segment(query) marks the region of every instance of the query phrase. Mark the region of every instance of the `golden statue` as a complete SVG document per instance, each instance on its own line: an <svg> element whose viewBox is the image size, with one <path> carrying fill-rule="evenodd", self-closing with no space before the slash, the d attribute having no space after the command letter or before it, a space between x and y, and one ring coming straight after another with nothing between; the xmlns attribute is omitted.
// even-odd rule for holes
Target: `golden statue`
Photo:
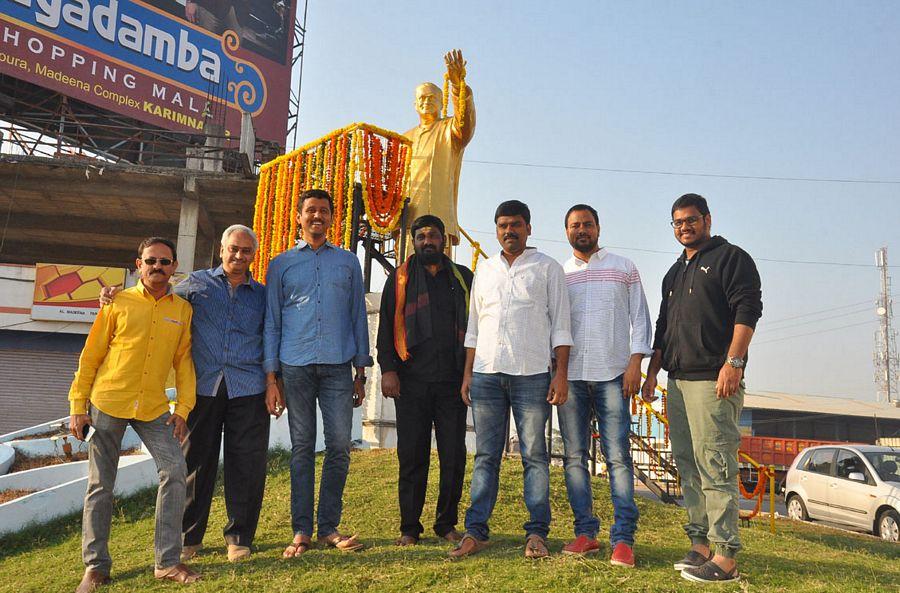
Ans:
<svg viewBox="0 0 900 593"><path fill-rule="evenodd" d="M443 98L442 90L434 83L423 83L415 89L415 107L420 119L419 125L403 134L413 142L409 185L410 203L408 209L407 226L420 215L429 214L437 216L445 223L446 233L450 238L446 248L459 243L459 231L457 219L458 185L464 150L474 134L475 122L475 111L471 88L467 86L460 102L460 86L465 84L465 61L459 49L448 52L444 57L451 89L448 93L454 108L453 117L441 117Z"/></svg>

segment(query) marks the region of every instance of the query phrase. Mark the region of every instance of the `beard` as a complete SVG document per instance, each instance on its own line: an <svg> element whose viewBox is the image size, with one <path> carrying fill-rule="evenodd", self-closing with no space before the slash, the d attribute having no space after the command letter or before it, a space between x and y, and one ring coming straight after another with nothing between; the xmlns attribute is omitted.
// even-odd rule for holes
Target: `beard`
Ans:
<svg viewBox="0 0 900 593"><path fill-rule="evenodd" d="M589 238L584 238L580 239L576 239L573 245L574 249L582 253L589 253L597 247L598 241L594 241Z"/></svg>
<svg viewBox="0 0 900 593"><path fill-rule="evenodd" d="M419 258L421 263L424 265L434 265L438 264L441 260L443 253L439 250L435 249L434 251L426 251L422 250L415 253Z"/></svg>

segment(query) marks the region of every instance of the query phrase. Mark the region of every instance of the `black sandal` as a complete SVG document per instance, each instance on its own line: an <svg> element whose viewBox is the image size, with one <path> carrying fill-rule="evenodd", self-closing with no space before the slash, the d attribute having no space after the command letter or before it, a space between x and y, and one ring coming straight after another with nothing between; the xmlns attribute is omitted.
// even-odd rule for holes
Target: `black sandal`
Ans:
<svg viewBox="0 0 900 593"><path fill-rule="evenodd" d="M737 566L726 572L711 560L698 567L684 569L681 573L682 578L690 581L702 583L723 583L736 582L740 580L740 576L737 570Z"/></svg>
<svg viewBox="0 0 900 593"><path fill-rule="evenodd" d="M678 571L681 571L688 568L696 568L701 566L712 559L714 555L711 550L708 557L705 557L697 551L690 550L681 561L674 563L673 568Z"/></svg>

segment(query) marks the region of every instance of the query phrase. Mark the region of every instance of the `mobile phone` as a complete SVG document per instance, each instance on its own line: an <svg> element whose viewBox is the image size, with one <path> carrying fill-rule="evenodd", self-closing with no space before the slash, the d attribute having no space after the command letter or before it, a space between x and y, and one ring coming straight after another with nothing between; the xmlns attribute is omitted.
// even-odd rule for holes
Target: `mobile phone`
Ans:
<svg viewBox="0 0 900 593"><path fill-rule="evenodd" d="M86 442L90 441L93 436L94 436L95 430L93 426L87 423L83 428L82 433L82 440Z"/></svg>

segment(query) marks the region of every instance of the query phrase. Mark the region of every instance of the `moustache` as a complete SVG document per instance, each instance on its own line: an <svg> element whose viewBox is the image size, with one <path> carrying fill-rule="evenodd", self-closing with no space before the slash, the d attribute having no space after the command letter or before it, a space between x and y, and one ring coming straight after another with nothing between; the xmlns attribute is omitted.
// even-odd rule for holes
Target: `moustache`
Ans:
<svg viewBox="0 0 900 593"><path fill-rule="evenodd" d="M510 239L517 239L519 238L518 234L512 233L508 233L503 236L504 241L505 240Z"/></svg>

